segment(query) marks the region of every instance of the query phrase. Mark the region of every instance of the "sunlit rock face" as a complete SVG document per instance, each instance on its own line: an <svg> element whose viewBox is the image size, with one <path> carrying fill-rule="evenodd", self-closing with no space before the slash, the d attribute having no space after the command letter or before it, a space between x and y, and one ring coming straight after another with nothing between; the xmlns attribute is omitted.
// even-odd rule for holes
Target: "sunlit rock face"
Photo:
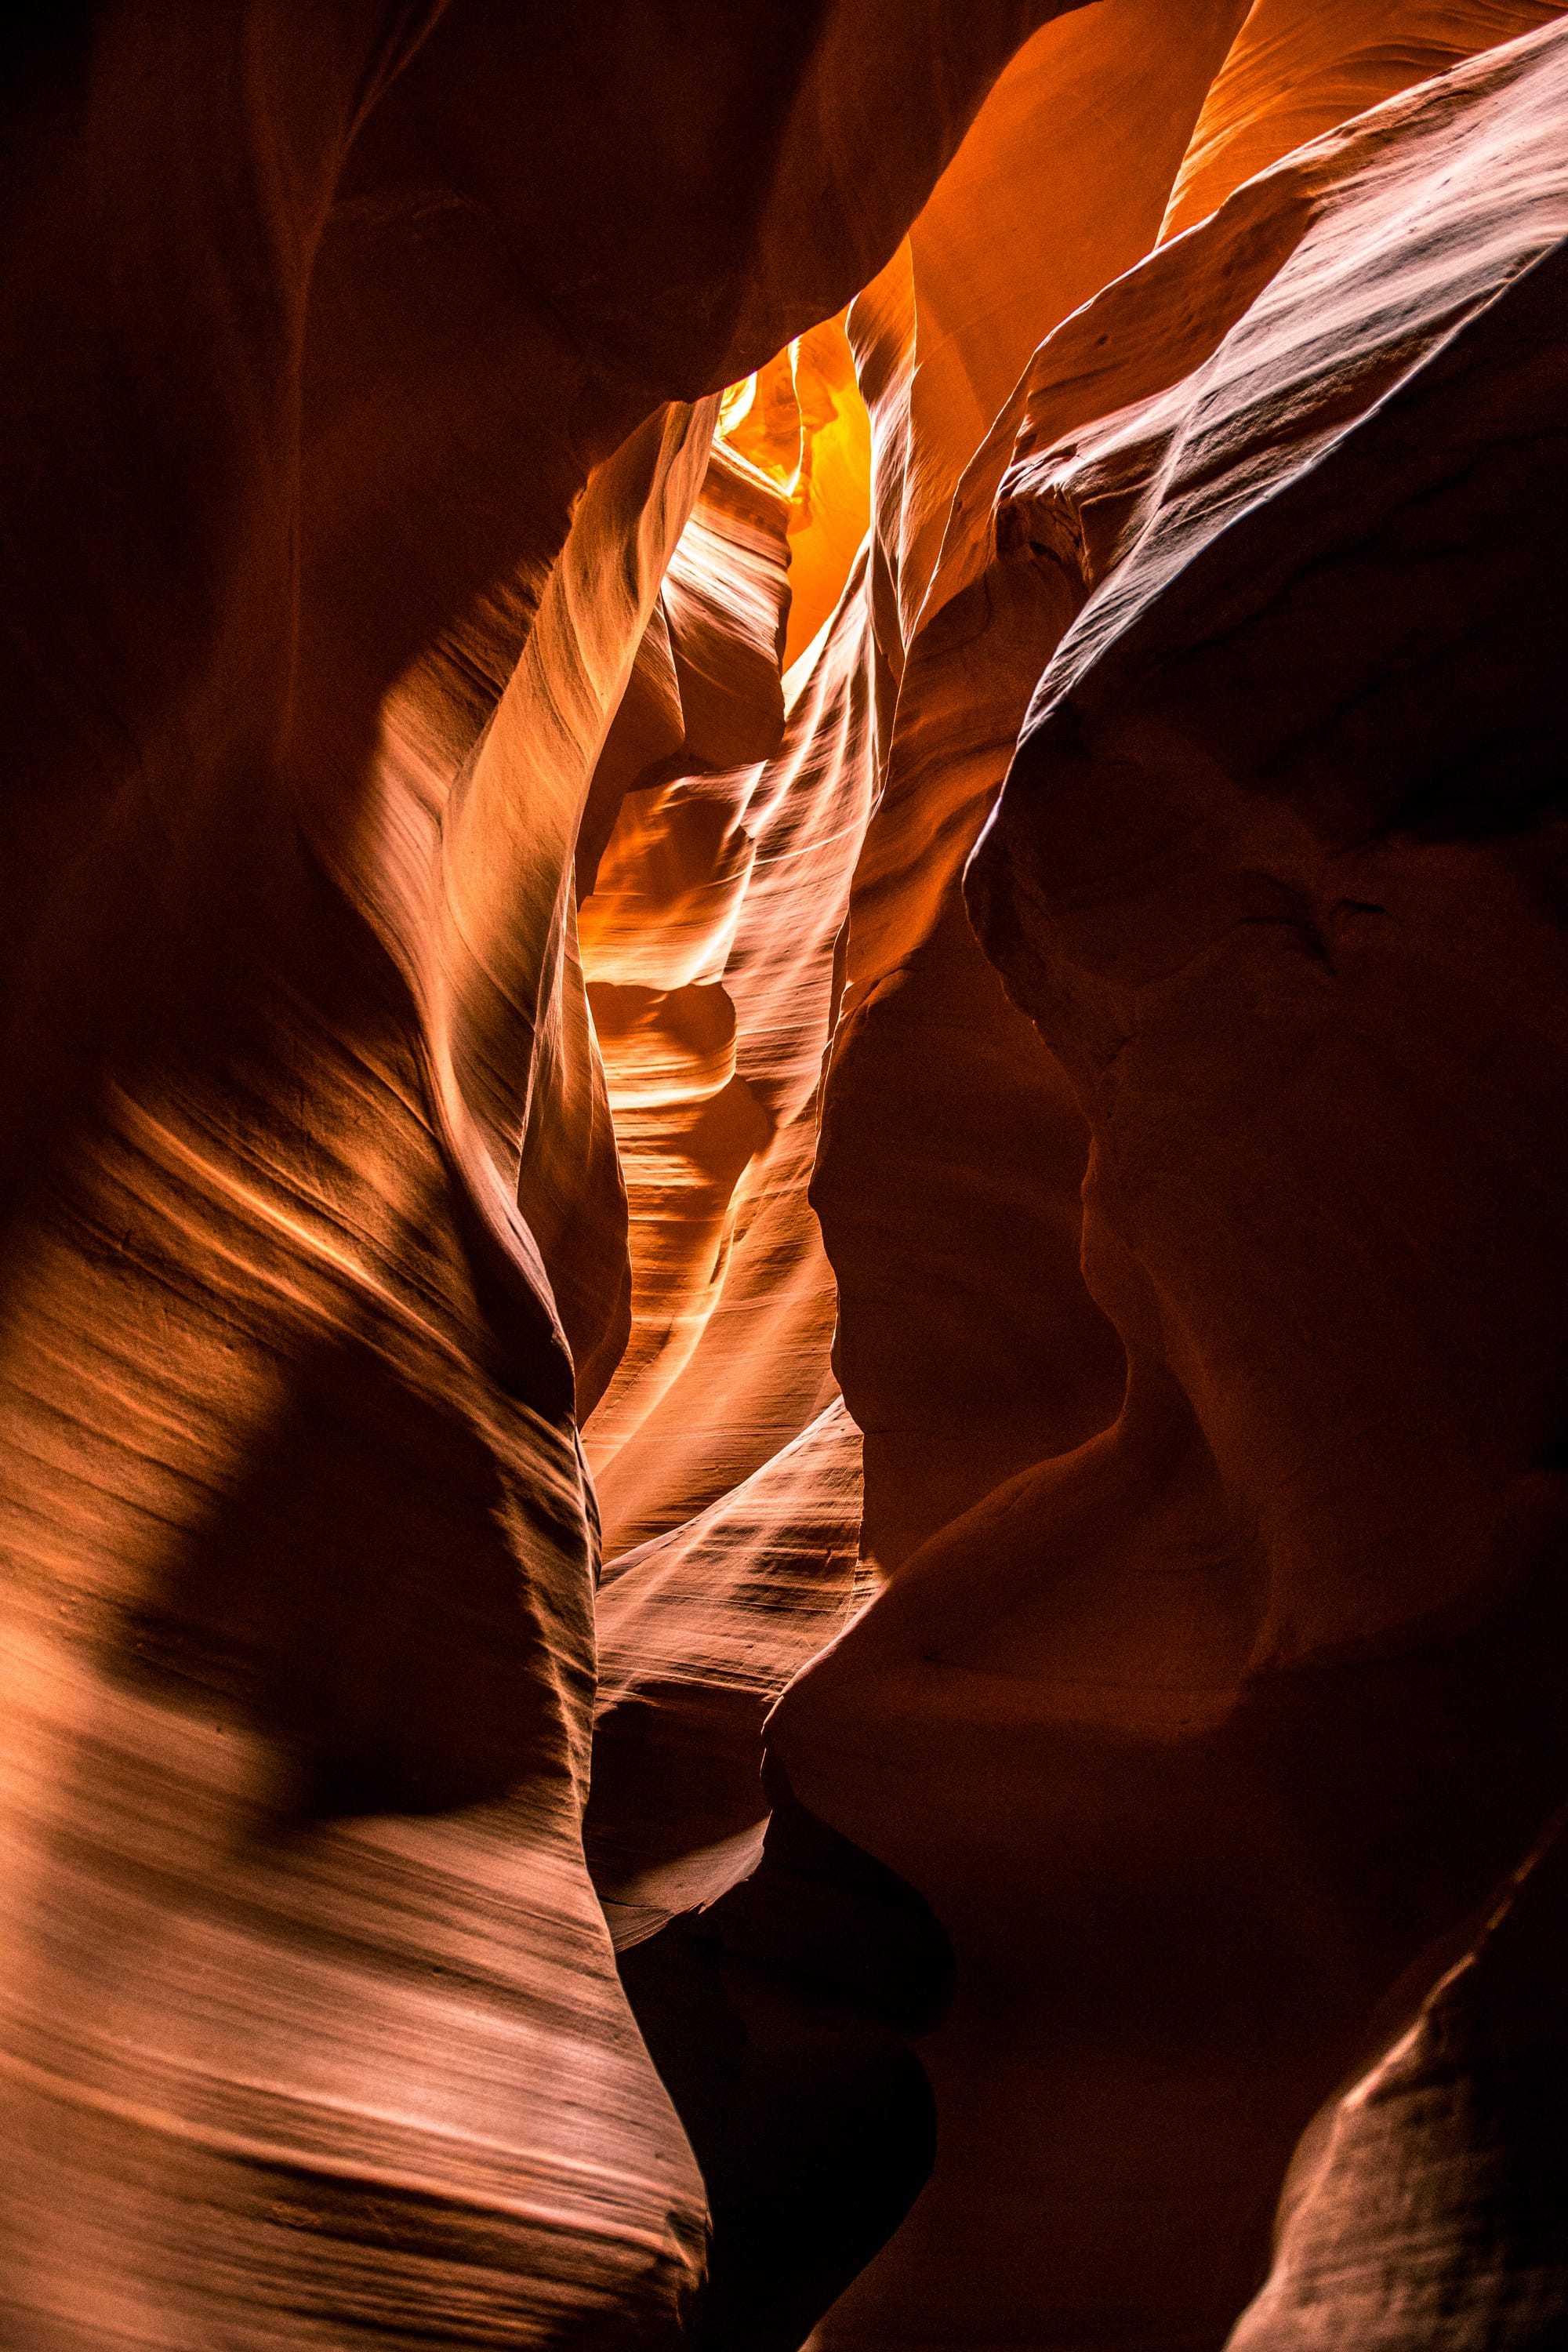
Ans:
<svg viewBox="0 0 1568 2352"><path fill-rule="evenodd" d="M866 1420L866 1543L894 1573L889 1591L784 1701L772 1737L798 1796L924 1891L956 1942L957 1997L928 2060L942 2119L935 2177L904 2231L824 2326L822 2343L1220 2343L1268 2266L1266 2179L1387 2020L1399 2027L1561 1800L1564 1764L1561 1602L1562 963L1550 646L1562 558L1533 484L1556 457L1564 40L1551 29L1457 67L1247 182L1047 335L963 479L905 664L886 792L858 877L816 1196L840 1279L845 1399ZM1257 2345L1548 2343L1563 2324L1563 2269L1529 2215L1540 2146L1507 2037L1455 1993L1418 2031L1445 2091L1403 2099L1408 2066L1366 2088L1379 2133L1330 2124L1331 2168L1299 2167L1280 2268L1239 2339ZM1009 629L1032 629L1038 680L1015 688L1018 743L999 802L976 781L965 894L979 941L1006 987L979 1029L973 941L910 915L936 856L911 814L898 866L876 855L909 759L966 704L925 684L958 660L1001 715ZM978 1150L981 1051L924 1044L962 1023L1007 1070ZM1061 1241L1070 1151L1082 1181L1081 1283ZM1037 1077L1024 1128L1024 1013L1055 1072L1061 1108ZM1126 1360L1117 1401L1104 1412L1106 1325ZM1544 1895L1500 1938L1556 1935ZM976 1409L981 1328L1002 1410ZM861 1171L895 1133L877 1213ZM858 953L889 978L857 1009ZM955 1117L891 1114L946 1089ZM1406 2185L1366 2203L1384 2163Z"/></svg>
<svg viewBox="0 0 1568 2352"><path fill-rule="evenodd" d="M893 250L999 69L1044 8L689 9L653 37L645 11L603 0L546 22L503 5L135 8L105 1L31 35L6 103L6 721L4 1890L5 2341L21 2347L666 2341L679 2331L703 2268L703 2186L625 2002L581 1848L594 1678L595 1515L576 1423L609 1382L633 1322L626 1197L574 929L576 835L619 701L635 681L652 739L678 718L647 635L665 608L677 684L701 668L701 584L673 561L709 476L720 393L840 310ZM721 766L769 751L783 711L774 667L773 740L690 699Z"/></svg>
<svg viewBox="0 0 1568 2352"><path fill-rule="evenodd" d="M28 37L7 122L5 1102L0 1759L0 2343L19 2352L449 2344L1179 2352L1545 2352L1568 2334L1568 2252L1553 2183L1562 2081L1566 1012L1559 713L1568 31L1540 0L929 0L666 12L595 0L544 21L491 0L146 11L106 0Z"/></svg>

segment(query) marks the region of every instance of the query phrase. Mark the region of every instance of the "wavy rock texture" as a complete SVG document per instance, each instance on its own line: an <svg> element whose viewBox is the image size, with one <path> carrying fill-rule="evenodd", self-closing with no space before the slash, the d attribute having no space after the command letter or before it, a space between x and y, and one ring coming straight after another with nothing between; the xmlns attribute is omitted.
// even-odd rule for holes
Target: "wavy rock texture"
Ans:
<svg viewBox="0 0 1568 2352"><path fill-rule="evenodd" d="M1562 2075L1565 1246L1559 626L1568 35L1526 0L966 0L520 12L493 0L151 11L110 0L27 37L6 146L5 653L4 1323L0 2338L26 2352L387 2344L1064 2348L1546 2352L1568 2302L1550 2149Z"/></svg>
<svg viewBox="0 0 1568 2352"><path fill-rule="evenodd" d="M678 782L649 811L629 803L612 846L622 879L619 901L600 890L583 910L594 924L590 953L678 977L675 920L639 929L638 916L651 892L696 913L686 931L707 977L664 999L679 1017L705 1016L717 1045L713 1082L726 1090L728 1158L704 1170L696 1155L718 1129L712 1108L693 1115L691 1093L675 1094L645 1129L622 1118L634 1187L644 1150L647 1238L633 1228L634 1281L640 1273L644 1331L588 1433L612 1553L674 1526L749 1475L818 1414L832 1395L833 1284L805 1195L816 1136L818 1085L840 978L838 940L876 778L874 651L858 567L805 675L794 671L777 758L721 776ZM633 1083L641 1040L611 1039L607 1056ZM626 1001L595 985L595 1011ZM694 1199L707 1209L706 1225L689 1215Z"/></svg>
<svg viewBox="0 0 1568 2352"><path fill-rule="evenodd" d="M764 1718L785 1686L836 1635L854 1603L861 1496L859 1433L837 1400L804 1433L749 1478L679 1529L620 1558L606 1574L598 1603L599 1687L593 1789L585 1826L590 1859L617 1945L639 1941L681 1913L704 1906L751 1873L760 1854L768 1806L760 1770ZM661 1857L659 1842L674 1839L675 1853Z"/></svg>
<svg viewBox="0 0 1568 2352"><path fill-rule="evenodd" d="M1563 1133L1551 1064L1563 1003L1544 616L1562 592L1537 485L1562 462L1551 315L1565 215L1560 140L1566 42L1551 31L1481 58L1278 165L1066 320L1040 348L956 499L942 561L906 658L886 793L852 900L848 1012L836 1047L816 1192L841 1283L844 1395L867 1426L867 1536L893 1582L780 1706L771 1738L800 1798L920 1887L955 1938L959 1991L927 2059L942 2123L936 2175L907 2226L819 2331L820 2343L1219 2344L1267 2263L1267 2191L1393 1985L1419 1999L1447 1937L1525 1848L1563 1787L1558 1371ZM1018 656L1019 750L966 885L983 943L1054 1060L1059 1110L1015 1161L968 1147L975 1110L937 1128L970 1199L951 1224L912 1187L905 1251L877 1248L860 1171L910 1087L883 1070L934 1067L919 1045L965 1002L910 918L921 887L872 860L939 660L964 661L1005 734L1004 629L1016 614L1051 658L1031 699ZM999 1222L971 1206L994 1180L1046 1273L1068 1193L1026 1205L1077 1114L1088 1124L1079 1303L1059 1241L1055 1294L996 1285L1053 1369L1056 1397L1092 1419L1108 1323L1126 1355L1125 1395L1087 1444L1048 1433L1047 1381L1024 1373L1015 1476L965 1430L973 1382L921 1383L935 1346L890 1304L949 1248ZM1432 2189L1425 2253L1391 2222L1340 2271L1332 2207L1247 2326L1249 2344L1361 2341L1415 2347L1462 2260L1456 2187ZM1549 2342L1556 2306L1536 2236L1445 2321L1444 2343ZM874 1465L890 1374L908 1360L906 1391L951 1433L952 1461L910 1444L879 1516ZM943 759L959 841L933 856L910 815L904 871L953 870L989 796ZM857 955L890 974L855 1013ZM947 1328L973 1343L967 1300Z"/></svg>
<svg viewBox="0 0 1568 2352"><path fill-rule="evenodd" d="M1371 2347L1487 2343L1539 2346L1560 2340L1568 2318L1568 2251L1560 2203L1551 2191L1564 2075L1561 1984L1565 1945L1562 1823L1530 1859L1471 1949L1441 1978L1397 2043L1305 2135L1288 2179L1271 2279L1232 2336L1232 2352L1286 2352L1348 2340Z"/></svg>
<svg viewBox="0 0 1568 2352"><path fill-rule="evenodd" d="M935 2021L951 1960L946 1938L918 1895L763 1781L763 1723L773 1703L876 1583L856 1562L862 1507L860 1433L837 1398L830 1352L836 1294L806 1194L819 1119L820 1075L839 992L849 877L865 833L877 770L875 649L858 559L837 610L790 677L778 756L727 774L681 779L646 809L627 803L584 912L592 971L610 958L684 957L647 975L679 982L700 952L702 979L653 996L640 1034L606 1034L606 1057L632 1202L633 1339L622 1373L588 1428L611 1553L598 1607L601 1675L586 1846L638 2024L679 2103L708 2185L714 2233L700 2339L713 2345L794 2347L890 2233L931 2168L930 2085L905 2045L910 2024ZM729 444L794 485L792 552L819 535L812 583L824 593L833 537L799 497L820 456L806 427L812 383L797 351L732 405ZM701 997L720 1044L706 1108L693 1107L690 1069L648 1042ZM728 1161L701 1156L726 1097L741 1109ZM625 995L595 980L594 1009ZM744 566L723 605L743 610Z"/></svg>
<svg viewBox="0 0 1568 2352"><path fill-rule="evenodd" d="M841 307L888 257L1037 7L686 9L653 40L643 11L600 0L551 22L486 2L148 11L110 3L32 35L6 157L6 424L5 1418L4 2062L6 2343L32 2347L667 2341L700 2273L704 2200L687 2144L628 2015L581 1852L593 1673L594 1513L574 1420L610 1379L629 1318L624 1200L574 940L574 844L613 715L634 673L651 738L673 719L656 650L637 659L704 473L718 392Z"/></svg>
<svg viewBox="0 0 1568 2352"><path fill-rule="evenodd" d="M732 1196L742 1172L771 1139L770 1117L736 1066L736 1014L722 979L746 898L756 846L749 803L763 758L781 744L784 718L779 663L785 588L787 499L772 479L742 463L720 441L709 460L701 497L676 548L660 593L658 639L668 646L681 717L680 775L658 789L633 789L623 800L578 917L582 960L628 1192L631 1288L629 1341L593 1423L591 1461L600 1473L646 1417L694 1346L724 1264Z"/></svg>
<svg viewBox="0 0 1568 2352"><path fill-rule="evenodd" d="M1336 125L1478 53L1525 34L1563 13L1547 0L1441 0L1426 7L1397 0L1380 6L1360 0L1258 0L1208 94L1166 209L1161 242L1207 216L1241 183Z"/></svg>

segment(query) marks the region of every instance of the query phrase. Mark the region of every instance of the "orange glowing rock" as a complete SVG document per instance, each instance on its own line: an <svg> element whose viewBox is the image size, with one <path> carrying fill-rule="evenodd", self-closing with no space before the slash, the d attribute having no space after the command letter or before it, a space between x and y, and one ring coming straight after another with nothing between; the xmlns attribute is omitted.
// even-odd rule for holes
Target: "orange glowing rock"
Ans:
<svg viewBox="0 0 1568 2352"><path fill-rule="evenodd" d="M763 1718L784 1688L842 1628L858 1598L856 1565L860 1513L859 1432L837 1400L797 1438L679 1528L620 1557L602 1585L598 1614L600 1673L593 1796L584 1826L591 1863L618 1944L640 1941L678 1915L711 1902L756 1867L768 1806L761 1777Z"/></svg>
<svg viewBox="0 0 1568 2352"><path fill-rule="evenodd" d="M793 491L789 529L791 608L784 659L786 673L805 653L829 618L847 583L869 523L870 425L857 377L842 315L815 329L792 346L796 396L801 416L801 464Z"/></svg>
<svg viewBox="0 0 1568 2352"><path fill-rule="evenodd" d="M1545 1563L1563 1528L1561 1481L1536 1452L1567 1267L1542 1171L1564 1165L1558 1097L1562 934L1538 891L1558 847L1541 757L1554 543L1531 491L1561 371L1542 333L1562 289L1563 37L1551 27L1406 94L1264 174L1061 324L1041 347L966 480L949 535L954 588L908 648L900 713L925 661L1001 639L1009 563L1032 566L1036 626L1062 628L966 886L984 944L1067 1077L1090 1133L1080 1235L1086 1288L1127 1353L1126 1396L1102 1429L971 1499L986 1465L955 1397L959 1465L901 1468L889 1501L891 1585L781 1703L770 1736L798 1797L921 1888L958 1945L958 1994L926 2056L943 2125L936 2173L910 2223L819 2331L820 2344L996 2341L1019 2308L1061 2336L1087 2324L1128 2343L1223 2339L1268 2257L1256 2187L1350 2069L1384 1995L1401 2025L1557 1800L1562 1613ZM1238 2340L1296 2349L1313 2334L1417 2352L1444 2308L1466 2314L1456 2342L1520 2341L1563 2279L1498 2195L1463 2101L1435 2103L1435 2034L1531 2147L1528 2100L1497 2023L1438 1996L1415 2052L1370 2079L1394 2112L1331 2111L1294 2184L1279 2270ZM883 1067L901 1105L914 1053L877 1052L877 994L836 1055L816 1192L841 1276L844 1394L879 1412L909 1318L888 1305L933 1255L924 1198L889 1216L899 1154L885 1155L879 1232L909 1255L873 1260L852 1094ZM867 873L912 989L937 943L910 950L894 865ZM896 1513L947 1477L953 1515L907 1558ZM1486 589L1457 598L1439 550L1485 545ZM1420 2186L1430 2243L1401 2199L1361 2202L1393 2164ZM1493 2267L1466 2287L1467 2198ZM1558 1965L1562 1933L1538 1905L1534 1968ZM1058 1314L1062 1382L1091 1328ZM963 1003L951 984L910 1029L926 1037ZM1486 1398L1454 1375L1453 1348L1486 1363ZM953 1154L976 1188L994 1156Z"/></svg>
<svg viewBox="0 0 1568 2352"><path fill-rule="evenodd" d="M624 1358L595 1421L591 1442L599 1468L637 1429L691 1351L721 1279L735 1186L751 1160L772 1139L772 1119L736 1067L735 1009L722 984L757 850L747 819L760 763L784 731L780 662L785 587L787 495L722 438L710 456L702 495L666 573L660 602L682 717L681 774L672 782L625 797L578 917L582 953L629 1198L632 1328Z"/></svg>
<svg viewBox="0 0 1568 2352"><path fill-rule="evenodd" d="M1002 74L954 160L911 228L907 251L856 306L849 328L881 442L874 499L880 545L895 583L900 646L884 646L893 662L911 635L938 558L953 489L1030 354L1050 328L1149 249L1208 86L1247 9L1242 0L1105 0L1042 26Z"/></svg>
<svg viewBox="0 0 1568 2352"><path fill-rule="evenodd" d="M646 820L632 803L624 836L627 891L647 888L660 871L662 808L691 812L710 826L706 890L730 910L702 935L711 943L702 979L664 997L593 988L609 1020L623 1007L647 1021L711 1020L708 1111L685 1069L661 1083L648 1048L604 1032L612 1092L633 1084L639 1052L650 1073L646 1108L629 1096L617 1118L633 1203L632 1257L639 1317L621 1374L587 1431L612 1551L679 1520L699 1506L689 1467L678 1472L669 1447L689 1466L693 1448L706 1464L702 1479L747 1475L816 1414L833 1388L826 1360L833 1312L830 1281L805 1198L815 1143L818 1080L835 1012L836 948L873 789L872 688L863 607L849 601L791 708L777 759L728 776L672 785ZM745 1466L721 1428L759 1386L768 1396L761 1423L737 1434ZM660 930L626 924L628 955L658 956ZM641 1448L622 1460L666 1393L691 1375ZM772 1327L765 1334L742 1306L754 1266L764 1286L753 1301ZM726 1303L729 1310L704 1352L709 1319ZM693 894L682 886L670 904L687 908ZM676 952L682 931L673 919L668 930Z"/></svg>
<svg viewBox="0 0 1568 2352"><path fill-rule="evenodd" d="M1289 152L1362 111L1479 52L1509 41L1563 14L1555 0L1262 0L1252 10L1205 100L1161 227L1162 242L1203 218L1245 181Z"/></svg>
<svg viewBox="0 0 1568 2352"><path fill-rule="evenodd" d="M667 671L654 611L703 478L720 392L840 310L893 249L1037 8L838 1L814 14L810 38L701 9L669 26L656 58L622 11L590 5L551 23L488 4L146 12L108 0L62 16L21 50L6 163L5 416L7 832L5 962L3 1664L4 2013L0 2022L5 2341L20 2352L124 2346L679 2341L703 2263L703 2186L666 2093L632 2026L580 1843L594 1681L594 1512L575 1424L612 1371L629 1318L624 1196L574 929L577 830L628 682L637 684L594 814L607 839L621 793L670 757L700 719L719 762L763 759L752 694L710 660L704 581L669 584Z"/></svg>
<svg viewBox="0 0 1568 2352"><path fill-rule="evenodd" d="M1568 36L1542 0L828 0L808 10L506 5L145 8L99 0L18 47L4 181L6 832L0 1161L0 2344L20 2352L721 2345L847 2352L1033 2344L1542 2352L1568 2305L1549 2166L1561 2028L1563 1639L1565 1014L1558 644Z"/></svg>

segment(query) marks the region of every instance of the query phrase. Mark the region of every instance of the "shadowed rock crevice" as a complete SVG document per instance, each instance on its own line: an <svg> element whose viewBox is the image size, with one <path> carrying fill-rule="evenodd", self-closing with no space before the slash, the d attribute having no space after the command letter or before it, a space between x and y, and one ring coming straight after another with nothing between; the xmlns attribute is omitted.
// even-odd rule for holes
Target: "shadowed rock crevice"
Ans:
<svg viewBox="0 0 1568 2352"><path fill-rule="evenodd" d="M751 1877L705 1909L675 1920L621 1956L621 1972L636 2018L696 2151L708 2193L711 2231L708 2284L693 2340L714 2352L792 2352L902 2221L934 2163L937 2116L930 2084L909 2040L938 2024L951 1992L952 1948L931 1909L901 1879L800 1807L777 1768L769 1775L770 1816L761 1860Z"/></svg>
<svg viewBox="0 0 1568 2352"><path fill-rule="evenodd" d="M553 9L496 0L96 0L13 38L0 173L0 2341L5 2352L551 2351L1548 2352L1568 2327L1552 2128L1563 2085L1568 1021L1561 745L1568 21L1548 0L589 0Z"/></svg>

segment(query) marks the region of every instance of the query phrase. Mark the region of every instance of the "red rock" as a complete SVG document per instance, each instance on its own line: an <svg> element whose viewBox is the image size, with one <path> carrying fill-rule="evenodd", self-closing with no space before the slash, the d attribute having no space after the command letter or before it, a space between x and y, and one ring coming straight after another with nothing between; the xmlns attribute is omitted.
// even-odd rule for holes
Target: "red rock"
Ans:
<svg viewBox="0 0 1568 2352"><path fill-rule="evenodd" d="M1250 12L1204 104L1161 228L1161 242L1205 216L1239 185L1289 152L1398 92L1553 19L1563 12L1551 0L1264 0Z"/></svg>
<svg viewBox="0 0 1568 2352"><path fill-rule="evenodd" d="M1561 1631L1547 1570L1563 1505L1548 1444L1560 1269L1557 923L1542 893L1556 849L1544 779L1553 553L1528 485L1547 464L1556 366L1544 346L1564 204L1555 140L1564 43L1551 30L1458 70L1278 166L1064 323L1037 354L969 487L996 513L994 577L1015 530L1067 601L1090 592L1047 670L967 886L984 943L1068 1077L1092 1137L1082 1223L1085 1279L1128 1353L1126 1402L1100 1436L1023 1472L925 1540L875 1604L784 1699L772 1735L800 1798L924 1891L958 1947L957 2001L927 2058L942 2121L937 2175L906 2229L819 2333L822 2344L1039 2339L1219 2342L1266 2260L1260 2187L1347 2065L1378 1999L1466 1916L1525 1846L1560 1790ZM1511 2292L1494 2278L1457 2343L1482 2342ZM1521 2342L1539 2290L1519 2277Z"/></svg>
<svg viewBox="0 0 1568 2352"><path fill-rule="evenodd" d="M1564 34L1539 0L828 0L810 10L274 7L156 13L103 0L14 47L5 186L4 1037L0 1824L0 2341L21 2351L435 2345L1068 2346L1537 2352L1562 2334L1565 2275L1550 2154L1560 2075L1563 1243L1560 656Z"/></svg>
<svg viewBox="0 0 1568 2352"><path fill-rule="evenodd" d="M573 1412L606 1379L626 1311L622 1199L575 959L571 869L589 780L706 465L711 396L844 304L896 246L997 70L1037 20L1030 6L827 7L800 25L695 11L653 52L637 13L606 4L544 21L479 0L445 9L236 5L152 16L111 0L32 37L33 98L7 152L5 454L8 859L5 920L5 1700L6 2342L42 2346L671 2340L700 2271L703 2200L688 2147L627 2013L579 1842L593 1684L592 1515Z"/></svg>

